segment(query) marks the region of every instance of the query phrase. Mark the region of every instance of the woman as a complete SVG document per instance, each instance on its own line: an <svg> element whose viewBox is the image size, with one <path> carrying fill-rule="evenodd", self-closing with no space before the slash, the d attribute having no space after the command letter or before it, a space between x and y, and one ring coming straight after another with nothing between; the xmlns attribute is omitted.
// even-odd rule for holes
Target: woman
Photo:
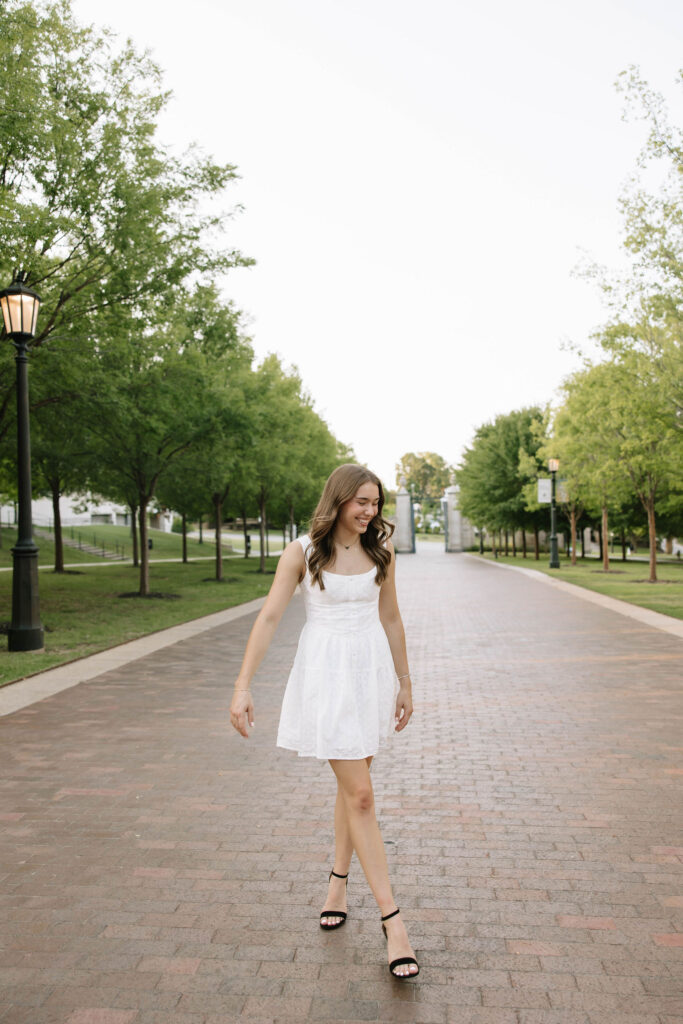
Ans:
<svg viewBox="0 0 683 1024"><path fill-rule="evenodd" d="M383 841L377 823L369 767L380 744L405 728L413 712L404 630L396 599L394 547L389 538L395 527L383 519L384 492L379 477L362 466L347 464L337 467L327 481L307 534L287 544L281 556L268 597L251 630L230 708L231 724L248 739L247 724L254 725L254 708L250 692L251 679L266 652L283 613L298 584L302 584L307 616L283 699L276 745L329 761L338 781L335 814L335 857L320 923L326 930L342 926L347 918L346 890L350 862L354 848L382 914L382 929L388 943L389 969L396 978L414 977L420 970L391 890Z"/></svg>

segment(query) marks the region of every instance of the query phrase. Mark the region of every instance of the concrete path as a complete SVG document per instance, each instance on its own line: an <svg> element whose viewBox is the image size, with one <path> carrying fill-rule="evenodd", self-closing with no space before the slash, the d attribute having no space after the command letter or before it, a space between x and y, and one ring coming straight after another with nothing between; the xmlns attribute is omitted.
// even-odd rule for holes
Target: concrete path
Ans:
<svg viewBox="0 0 683 1024"><path fill-rule="evenodd" d="M301 596L294 597L254 683L256 727L247 741L230 728L226 709L254 612L41 700L2 719L0 891L0 1023L5 1024L225 1024L229 1022L370 1021L446 1024L680 1024L683 1019L683 852L681 783L683 644L680 639L530 578L425 545L418 555L398 558L399 596L408 638L416 710L411 724L377 755L372 767L377 809L394 885L422 970L412 983L390 979L377 907L356 858L350 867L348 924L327 934L318 927L332 859L334 777L328 764L274 747L281 697L303 619Z"/></svg>

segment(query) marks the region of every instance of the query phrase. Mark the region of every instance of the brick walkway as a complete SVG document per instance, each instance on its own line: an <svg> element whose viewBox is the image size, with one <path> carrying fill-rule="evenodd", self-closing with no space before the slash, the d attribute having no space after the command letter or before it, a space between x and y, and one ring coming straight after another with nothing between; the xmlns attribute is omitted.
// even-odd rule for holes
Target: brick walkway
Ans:
<svg viewBox="0 0 683 1024"><path fill-rule="evenodd" d="M396 896L422 967L417 982L391 981L377 908L355 857L350 868L348 923L338 931L323 934L318 925L331 865L334 776L328 764L274 747L281 696L303 618L301 597L294 597L254 684L257 723L248 741L230 729L227 714L230 692L254 613L48 698L0 720L3 742L2 794L0 1020L4 1024L222 1024L230 1022L371 1021L459 1024L671 1024L683 1022L683 836L681 832L682 640L518 575L431 547L398 560L399 596L408 636L416 711L410 726L378 754L371 771Z"/></svg>

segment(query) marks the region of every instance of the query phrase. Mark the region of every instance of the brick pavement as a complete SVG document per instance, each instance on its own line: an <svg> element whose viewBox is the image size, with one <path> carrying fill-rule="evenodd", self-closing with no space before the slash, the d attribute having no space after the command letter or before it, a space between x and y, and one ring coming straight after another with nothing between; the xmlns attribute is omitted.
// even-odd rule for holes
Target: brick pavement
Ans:
<svg viewBox="0 0 683 1024"><path fill-rule="evenodd" d="M3 740L0 953L0 1021L4 1024L211 1024L316 1021L391 1021L436 1024L679 1024L683 1019L683 836L681 832L681 689L683 646L679 639L531 580L431 546L398 562L399 597L408 637L416 713L408 728L378 753L371 772L395 893L422 969L416 982L390 979L379 914L356 857L349 872L349 919L344 928L325 934L318 925L332 860L334 777L329 764L274 747L282 691L303 620L301 596L294 597L253 685L257 723L248 741L233 732L227 718L230 690L255 613L42 700L0 720Z"/></svg>

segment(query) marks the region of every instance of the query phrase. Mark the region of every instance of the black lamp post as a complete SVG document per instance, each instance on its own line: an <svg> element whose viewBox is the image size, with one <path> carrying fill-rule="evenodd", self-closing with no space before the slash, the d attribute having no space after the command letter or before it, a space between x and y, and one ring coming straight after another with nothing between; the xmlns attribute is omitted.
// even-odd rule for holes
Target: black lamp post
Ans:
<svg viewBox="0 0 683 1024"><path fill-rule="evenodd" d="M559 460L552 458L549 461L549 469L551 473L551 523L550 546L550 557L549 568L560 568L556 527L556 474L559 468Z"/></svg>
<svg viewBox="0 0 683 1024"><path fill-rule="evenodd" d="M26 273L16 271L11 285L0 292L0 306L3 315L5 330L15 347L16 367L18 485L19 526L17 543L13 548L13 577L12 618L8 636L8 650L13 651L35 651L43 649L44 643L42 625L40 621L38 583L38 549L32 537L32 500L28 384L28 356L29 344L34 335L41 300L37 294L25 285Z"/></svg>

